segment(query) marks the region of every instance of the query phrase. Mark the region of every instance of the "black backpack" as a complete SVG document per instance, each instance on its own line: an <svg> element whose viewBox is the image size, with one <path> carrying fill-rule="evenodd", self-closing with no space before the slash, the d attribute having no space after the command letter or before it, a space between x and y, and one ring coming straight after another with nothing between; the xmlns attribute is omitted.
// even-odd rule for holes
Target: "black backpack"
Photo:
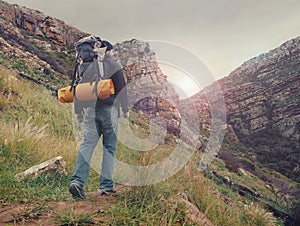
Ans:
<svg viewBox="0 0 300 226"><path fill-rule="evenodd" d="M78 41L74 44L76 53L76 64L71 84L70 92L72 89L75 95L76 86L81 83L89 82L91 83L95 81L97 82L103 79L103 66L102 61L105 54L105 44L104 46L99 37L90 36L83 38Z"/></svg>

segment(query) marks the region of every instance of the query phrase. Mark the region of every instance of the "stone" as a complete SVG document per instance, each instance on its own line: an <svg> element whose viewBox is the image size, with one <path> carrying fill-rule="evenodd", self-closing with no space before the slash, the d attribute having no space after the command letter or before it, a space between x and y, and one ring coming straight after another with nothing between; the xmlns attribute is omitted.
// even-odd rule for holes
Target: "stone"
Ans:
<svg viewBox="0 0 300 226"><path fill-rule="evenodd" d="M240 176L244 176L248 177L249 175L248 174L244 169L240 168L238 169L238 173Z"/></svg>
<svg viewBox="0 0 300 226"><path fill-rule="evenodd" d="M177 195L177 196L170 198L167 205L171 206L178 205L183 205L186 210L185 213L188 224L194 225L209 226L213 226L212 222L205 216L205 214L200 211L194 204L190 202L185 198L181 195Z"/></svg>
<svg viewBox="0 0 300 226"><path fill-rule="evenodd" d="M19 181L23 180L27 178L34 178L44 173L49 172L53 172L62 174L67 175L67 173L65 169L66 165L65 161L64 161L63 157L59 156L55 157L42 163L38 165L33 166L21 173L19 173L14 176L15 180Z"/></svg>
<svg viewBox="0 0 300 226"><path fill-rule="evenodd" d="M268 184L265 184L265 186L267 189L272 191L272 187Z"/></svg>
<svg viewBox="0 0 300 226"><path fill-rule="evenodd" d="M228 184L231 184L231 178L230 180L229 176L225 176L224 178Z"/></svg>

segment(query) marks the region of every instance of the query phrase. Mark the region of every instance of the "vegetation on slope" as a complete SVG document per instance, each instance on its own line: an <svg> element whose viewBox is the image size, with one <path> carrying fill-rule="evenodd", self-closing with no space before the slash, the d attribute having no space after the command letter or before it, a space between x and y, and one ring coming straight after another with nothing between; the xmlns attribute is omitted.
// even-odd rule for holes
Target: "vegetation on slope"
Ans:
<svg viewBox="0 0 300 226"><path fill-rule="evenodd" d="M67 185L67 179L59 175L54 179L46 178L40 178L36 180L17 183L13 180L13 176L17 173L23 171L29 167L40 162L61 154L66 159L74 160L76 147L73 140L71 111L67 105L58 105L57 102L50 92L43 87L18 79L14 76L9 74L16 72L6 71L1 71L0 78L0 119L2 127L0 134L0 144L1 164L0 168L1 174L1 202L4 204L8 202L26 202L26 200L47 199L47 196L64 196L61 192L62 185Z"/></svg>
<svg viewBox="0 0 300 226"><path fill-rule="evenodd" d="M0 170L1 174L0 205L4 208L8 205L16 204L39 205L33 209L24 209L22 213L15 216L16 222L21 221L29 222L48 216L52 211L52 220L58 224L87 224L91 223L104 224L109 222L113 225L192 225L187 209L176 197L184 197L194 204L214 225L276 225L276 219L258 203L252 203L250 199L242 197L236 192L219 185L213 180L202 175L196 168L197 163L201 157L201 153L196 153L188 165L177 174L163 182L153 185L132 188L122 192L112 200L108 200L109 205L100 213L79 213L71 209L59 213L48 207L52 201L66 201L74 204L68 192L68 183L71 175L67 176L61 175L42 175L35 179L30 179L20 182L14 181L14 175L33 165L55 156L62 155L67 162L67 171L72 173L77 153L72 128L72 111L70 105L58 104L56 98L45 88L15 77L15 72L2 69L0 73L0 110L2 129L0 133ZM135 154L119 143L118 155L122 160L142 165L157 161L157 158L164 158L166 154L170 153L174 147L163 145L158 149L166 153L162 156L148 152L141 154ZM99 175L95 172L91 172L91 179L86 187L86 191L94 191L97 187ZM134 132L146 135L144 124L143 127L134 126ZM131 116L131 122L137 121L137 115L133 112ZM229 171L223 167L222 172Z"/></svg>

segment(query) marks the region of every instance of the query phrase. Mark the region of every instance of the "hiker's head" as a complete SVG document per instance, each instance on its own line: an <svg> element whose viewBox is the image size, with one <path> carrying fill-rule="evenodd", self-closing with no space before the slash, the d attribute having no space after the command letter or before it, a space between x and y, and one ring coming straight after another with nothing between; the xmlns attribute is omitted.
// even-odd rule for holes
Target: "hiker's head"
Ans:
<svg viewBox="0 0 300 226"><path fill-rule="evenodd" d="M95 37L96 40L100 42L102 42L101 38L99 37Z"/></svg>
<svg viewBox="0 0 300 226"><path fill-rule="evenodd" d="M107 47L106 52L107 52L113 49L113 46L109 41L103 40L101 42L101 47Z"/></svg>

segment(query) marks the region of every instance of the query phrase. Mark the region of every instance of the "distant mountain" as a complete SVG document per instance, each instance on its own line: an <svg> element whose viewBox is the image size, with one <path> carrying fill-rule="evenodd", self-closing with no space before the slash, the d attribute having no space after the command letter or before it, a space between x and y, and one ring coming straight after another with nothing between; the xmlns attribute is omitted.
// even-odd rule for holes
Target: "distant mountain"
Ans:
<svg viewBox="0 0 300 226"><path fill-rule="evenodd" d="M227 123L232 126L240 141L249 148L253 153L257 155L257 160L295 180L300 181L300 172L299 170L300 160L300 55L300 36L284 43L279 47L246 62L232 72L226 77L221 79L209 86L199 93L192 97L194 104L201 115L210 116L208 105L217 105L218 101L224 98L226 106ZM221 87L220 92L216 92L216 86ZM213 103L208 103L207 97L213 100ZM202 124L208 123L208 119Z"/></svg>

